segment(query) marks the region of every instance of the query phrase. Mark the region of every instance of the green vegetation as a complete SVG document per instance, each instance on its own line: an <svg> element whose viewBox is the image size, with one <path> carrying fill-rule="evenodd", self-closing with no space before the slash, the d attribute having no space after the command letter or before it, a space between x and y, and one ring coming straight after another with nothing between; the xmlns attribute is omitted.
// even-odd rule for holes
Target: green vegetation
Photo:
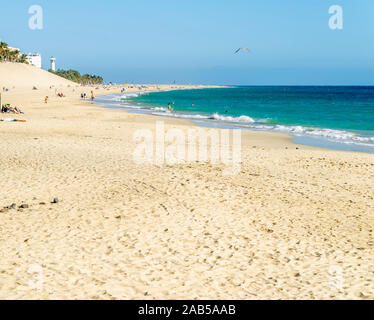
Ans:
<svg viewBox="0 0 374 320"><path fill-rule="evenodd" d="M27 56L25 54L21 54L19 50L16 50L8 47L8 45L4 42L0 42L0 62L4 61L13 62L24 63L28 64L28 61L26 60Z"/></svg>
<svg viewBox="0 0 374 320"><path fill-rule="evenodd" d="M64 70L60 69L56 71L49 70L49 72L53 73L59 76L77 83L79 83L83 85L93 85L102 84L104 79L100 76L86 74L82 75L77 71L75 70Z"/></svg>

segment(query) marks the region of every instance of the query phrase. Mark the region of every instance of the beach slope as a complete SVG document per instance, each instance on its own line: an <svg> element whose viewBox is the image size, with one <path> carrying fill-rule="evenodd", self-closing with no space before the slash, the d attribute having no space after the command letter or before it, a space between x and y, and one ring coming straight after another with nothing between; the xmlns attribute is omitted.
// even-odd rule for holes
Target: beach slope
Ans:
<svg viewBox="0 0 374 320"><path fill-rule="evenodd" d="M10 89L32 89L33 87L40 88L44 88L52 86L58 86L77 85L70 81L55 75L47 71L43 70L31 65L20 63L0 62L0 90L4 87Z"/></svg>

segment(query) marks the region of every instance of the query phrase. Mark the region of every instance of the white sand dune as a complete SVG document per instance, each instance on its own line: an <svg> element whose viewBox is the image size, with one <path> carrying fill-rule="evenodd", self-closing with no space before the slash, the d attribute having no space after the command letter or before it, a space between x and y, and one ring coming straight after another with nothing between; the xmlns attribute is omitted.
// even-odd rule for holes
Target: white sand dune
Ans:
<svg viewBox="0 0 374 320"><path fill-rule="evenodd" d="M0 64L0 90L4 87L11 89L30 88L31 90L34 86L38 88L44 88L52 86L60 86L77 85L70 81L55 75L49 72L30 65L19 63L14 63L4 62Z"/></svg>

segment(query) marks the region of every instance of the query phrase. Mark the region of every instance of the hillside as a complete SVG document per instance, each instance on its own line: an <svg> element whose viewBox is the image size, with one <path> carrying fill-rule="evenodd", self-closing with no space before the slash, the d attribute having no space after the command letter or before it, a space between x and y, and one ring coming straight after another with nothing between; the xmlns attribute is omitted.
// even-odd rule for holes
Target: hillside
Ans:
<svg viewBox="0 0 374 320"><path fill-rule="evenodd" d="M28 88L32 89L34 86L38 88L46 88L52 86L58 87L71 85L72 86L76 86L77 84L46 71L27 64L6 62L0 62L0 90L1 92L3 87L10 89Z"/></svg>

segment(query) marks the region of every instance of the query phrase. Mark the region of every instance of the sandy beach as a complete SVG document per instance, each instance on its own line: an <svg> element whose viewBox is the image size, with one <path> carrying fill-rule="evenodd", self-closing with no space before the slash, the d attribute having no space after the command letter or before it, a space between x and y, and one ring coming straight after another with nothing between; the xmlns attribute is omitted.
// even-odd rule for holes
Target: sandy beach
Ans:
<svg viewBox="0 0 374 320"><path fill-rule="evenodd" d="M10 116L27 122L0 122L0 177L2 194L0 206L0 299L343 299L374 299L374 155L370 154L328 150L296 145L285 135L247 131L242 133L242 163L239 175L223 177L221 164L137 165L133 160L134 132L139 129L155 130L156 117L103 108L80 100L80 93L94 91L95 95L120 92L120 87L83 88L48 74L38 74L37 90L33 90L29 82L24 82L23 72L37 72L20 70L9 80L10 64L0 64L0 87L9 87L10 91L2 94L2 102L19 106L26 114ZM194 125L187 121L163 118L166 128L176 128L186 131ZM158 89L195 88L199 86L165 86ZM56 88L66 94L65 99L54 96ZM15 203L16 209L1 209ZM334 286L337 276L342 288ZM43 103L45 95L50 97L48 104ZM147 90L157 90L157 86L149 86Z"/></svg>

